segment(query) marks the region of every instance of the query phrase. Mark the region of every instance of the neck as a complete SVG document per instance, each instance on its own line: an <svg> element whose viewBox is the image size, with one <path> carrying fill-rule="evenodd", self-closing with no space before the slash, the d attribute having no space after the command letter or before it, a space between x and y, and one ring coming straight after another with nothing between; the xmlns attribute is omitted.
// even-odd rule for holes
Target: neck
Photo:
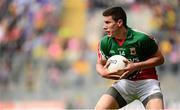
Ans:
<svg viewBox="0 0 180 110"><path fill-rule="evenodd" d="M127 29L128 28L125 28L124 26L118 30L114 36L116 39L126 39Z"/></svg>

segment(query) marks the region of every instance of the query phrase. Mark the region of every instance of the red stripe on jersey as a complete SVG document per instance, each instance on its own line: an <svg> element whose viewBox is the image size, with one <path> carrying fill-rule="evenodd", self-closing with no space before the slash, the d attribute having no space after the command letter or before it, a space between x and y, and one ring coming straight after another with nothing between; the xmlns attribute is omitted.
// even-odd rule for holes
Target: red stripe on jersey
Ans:
<svg viewBox="0 0 180 110"><path fill-rule="evenodd" d="M100 43L98 43L98 53L97 51L98 57L98 61L101 60L102 60L102 56L100 50Z"/></svg>

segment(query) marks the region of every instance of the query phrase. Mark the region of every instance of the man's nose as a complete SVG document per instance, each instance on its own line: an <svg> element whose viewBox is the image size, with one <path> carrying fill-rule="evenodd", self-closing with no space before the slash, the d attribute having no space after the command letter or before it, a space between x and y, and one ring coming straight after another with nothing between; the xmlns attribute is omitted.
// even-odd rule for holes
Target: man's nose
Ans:
<svg viewBox="0 0 180 110"><path fill-rule="evenodd" d="M107 30L107 26L105 24L103 27L104 30Z"/></svg>

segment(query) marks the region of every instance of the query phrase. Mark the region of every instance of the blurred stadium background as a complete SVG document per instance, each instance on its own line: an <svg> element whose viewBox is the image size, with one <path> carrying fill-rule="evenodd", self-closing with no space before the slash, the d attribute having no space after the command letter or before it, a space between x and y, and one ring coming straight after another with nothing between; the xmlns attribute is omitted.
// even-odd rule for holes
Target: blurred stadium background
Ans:
<svg viewBox="0 0 180 110"><path fill-rule="evenodd" d="M161 83L162 90L164 94L164 98L166 109L180 109L180 89L178 85L180 84L180 4L180 0L0 0L0 109L40 109L44 108L49 109L92 109L101 95L113 81L109 80L103 79L97 74L95 69L97 44L99 39L103 33L102 27L103 23L101 14L104 9L110 6L123 6L127 13L129 26L146 32L150 34L154 35L165 57L166 61L164 65L158 67L158 72ZM136 101L124 108L143 109L142 104Z"/></svg>

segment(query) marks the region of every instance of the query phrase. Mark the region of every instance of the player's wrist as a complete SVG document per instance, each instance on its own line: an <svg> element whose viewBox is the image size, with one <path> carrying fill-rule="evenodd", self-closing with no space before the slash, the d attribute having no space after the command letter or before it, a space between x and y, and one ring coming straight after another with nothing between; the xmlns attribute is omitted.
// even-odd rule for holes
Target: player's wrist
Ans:
<svg viewBox="0 0 180 110"><path fill-rule="evenodd" d="M137 62L139 63L134 63L136 71L137 70L141 70L142 68L142 62Z"/></svg>

